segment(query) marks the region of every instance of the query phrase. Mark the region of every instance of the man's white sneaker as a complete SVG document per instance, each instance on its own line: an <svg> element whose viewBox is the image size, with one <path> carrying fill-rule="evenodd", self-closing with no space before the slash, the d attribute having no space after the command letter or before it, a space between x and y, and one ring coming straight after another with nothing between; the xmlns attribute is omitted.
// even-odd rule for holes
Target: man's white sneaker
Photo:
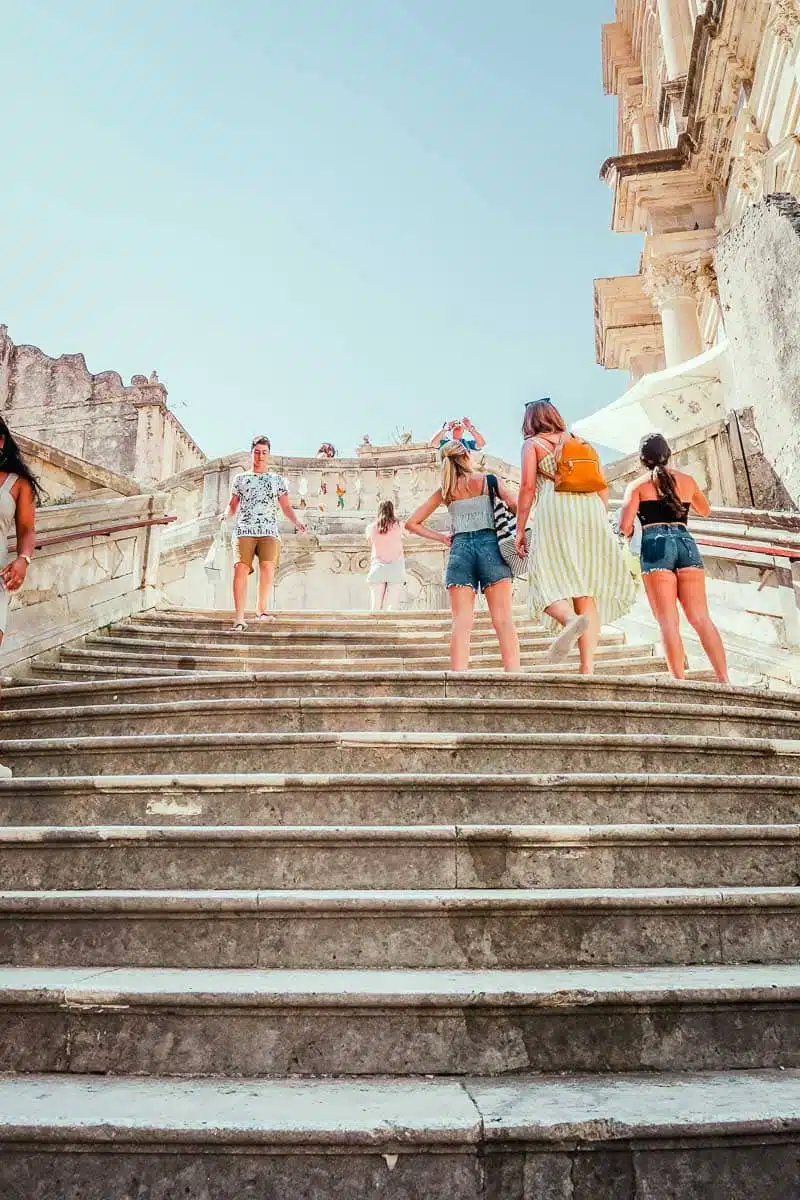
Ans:
<svg viewBox="0 0 800 1200"><path fill-rule="evenodd" d="M12 770L7 766L3 764L0 764L0 779L7 778L12 778L13 774Z"/></svg>

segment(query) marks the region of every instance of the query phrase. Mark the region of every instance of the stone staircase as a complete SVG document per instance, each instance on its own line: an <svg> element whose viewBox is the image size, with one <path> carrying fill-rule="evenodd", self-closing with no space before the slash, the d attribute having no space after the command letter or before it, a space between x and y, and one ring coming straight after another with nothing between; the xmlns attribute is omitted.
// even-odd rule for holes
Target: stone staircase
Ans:
<svg viewBox="0 0 800 1200"><path fill-rule="evenodd" d="M219 615L163 611L142 615L69 647L4 692L0 756L15 772L0 794L0 1197L43 1200L322 1200L780 1200L800 1197L800 699L787 695L669 680L653 651L606 637L600 674L590 680L542 665L544 634L523 622L526 671L504 677L485 615L476 623L476 672L447 674L445 615L282 614L275 623L232 636Z"/></svg>

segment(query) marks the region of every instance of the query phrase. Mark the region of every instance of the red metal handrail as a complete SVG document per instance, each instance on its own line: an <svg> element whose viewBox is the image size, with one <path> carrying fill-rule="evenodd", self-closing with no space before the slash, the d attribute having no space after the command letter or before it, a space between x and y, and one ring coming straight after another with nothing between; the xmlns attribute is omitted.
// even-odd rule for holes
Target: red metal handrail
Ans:
<svg viewBox="0 0 800 1200"><path fill-rule="evenodd" d="M177 520L177 516L163 516L144 520L98 528L89 528L68 534L37 540L35 548L39 549L76 540L99 536L105 536L118 532L159 525L166 525Z"/></svg>
<svg viewBox="0 0 800 1200"><path fill-rule="evenodd" d="M764 553L770 556L795 560L800 560L800 546L791 546L723 540L701 535L694 535L697 543L704 546L760 553Z"/></svg>

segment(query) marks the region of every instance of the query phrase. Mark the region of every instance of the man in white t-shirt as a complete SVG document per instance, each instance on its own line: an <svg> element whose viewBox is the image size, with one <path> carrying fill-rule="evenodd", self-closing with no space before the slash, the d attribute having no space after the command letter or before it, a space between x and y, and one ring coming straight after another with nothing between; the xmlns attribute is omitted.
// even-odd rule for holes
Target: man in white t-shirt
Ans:
<svg viewBox="0 0 800 1200"><path fill-rule="evenodd" d="M230 500L222 522L237 513L233 542L234 560L233 593L235 612L234 631L244 631L247 627L244 616L248 577L253 571L253 559L257 556L259 563L257 615L259 619L274 619L269 612L270 595L280 557L279 508L299 533L305 532L305 527L298 519L289 501L287 484L281 476L269 470L271 445L267 436L256 436L251 445L252 456L251 471L238 473L233 480Z"/></svg>

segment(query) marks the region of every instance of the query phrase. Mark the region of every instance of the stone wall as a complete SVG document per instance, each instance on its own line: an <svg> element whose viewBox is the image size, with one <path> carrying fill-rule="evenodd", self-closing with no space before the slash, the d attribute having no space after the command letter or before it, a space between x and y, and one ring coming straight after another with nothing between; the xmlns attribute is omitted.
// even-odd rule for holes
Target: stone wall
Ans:
<svg viewBox="0 0 800 1200"><path fill-rule="evenodd" d="M796 452L800 427L800 222L800 200L791 196L771 196L747 209L741 221L719 241L716 263L721 302L734 366L737 409L752 409L752 428L746 432L763 450L763 455L774 470L775 479L763 481L761 502L770 509L800 505L800 455Z"/></svg>
<svg viewBox="0 0 800 1200"><path fill-rule="evenodd" d="M12 597L9 624L0 649L0 671L23 671L28 660L112 622L155 605L159 601L158 572L162 527L143 523L165 514L164 495L149 494L115 499L89 500L40 510L37 516L37 549L24 587ZM110 533L96 532L112 528Z"/></svg>
<svg viewBox="0 0 800 1200"><path fill-rule="evenodd" d="M117 372L89 373L83 354L68 354L53 359L34 346L14 345L5 326L0 324L0 410L12 431L50 445L75 457L152 486L179 470L205 462L205 456L167 406L167 390L156 376L134 376L127 386Z"/></svg>
<svg viewBox="0 0 800 1200"><path fill-rule="evenodd" d="M23 458L38 480L47 505L60 504L79 499L138 495L141 489L132 479L84 461L55 448L18 434L17 441Z"/></svg>

